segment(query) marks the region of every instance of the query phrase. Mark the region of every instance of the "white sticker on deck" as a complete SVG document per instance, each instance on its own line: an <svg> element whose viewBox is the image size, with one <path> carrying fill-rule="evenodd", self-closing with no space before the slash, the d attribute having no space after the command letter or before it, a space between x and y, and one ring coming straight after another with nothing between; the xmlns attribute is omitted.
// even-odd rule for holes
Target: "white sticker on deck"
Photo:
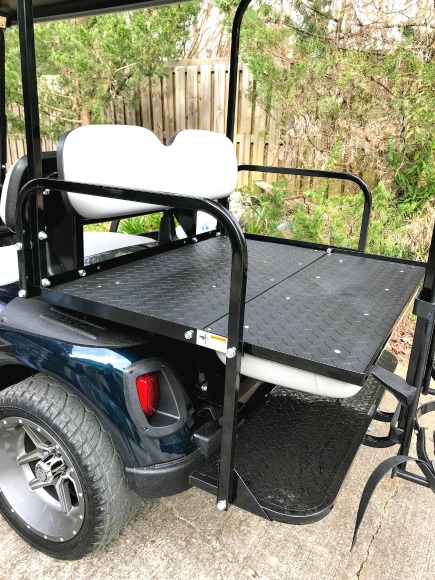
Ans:
<svg viewBox="0 0 435 580"><path fill-rule="evenodd" d="M219 352L226 353L227 347L227 338L214 334L199 330L197 332L197 345L199 345Z"/></svg>

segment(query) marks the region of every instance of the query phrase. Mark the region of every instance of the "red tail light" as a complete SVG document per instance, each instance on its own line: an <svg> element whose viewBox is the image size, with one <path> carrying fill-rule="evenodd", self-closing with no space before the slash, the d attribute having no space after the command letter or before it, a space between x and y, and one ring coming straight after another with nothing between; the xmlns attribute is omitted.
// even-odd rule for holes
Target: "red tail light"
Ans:
<svg viewBox="0 0 435 580"><path fill-rule="evenodd" d="M141 406L146 416L152 415L156 410L158 405L159 391L159 386L158 373L150 373L141 376L136 379L137 390Z"/></svg>

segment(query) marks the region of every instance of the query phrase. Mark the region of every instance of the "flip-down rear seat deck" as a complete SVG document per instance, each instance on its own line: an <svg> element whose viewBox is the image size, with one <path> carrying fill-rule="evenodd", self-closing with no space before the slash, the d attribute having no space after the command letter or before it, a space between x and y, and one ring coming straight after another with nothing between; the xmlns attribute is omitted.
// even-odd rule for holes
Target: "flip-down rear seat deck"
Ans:
<svg viewBox="0 0 435 580"><path fill-rule="evenodd" d="M361 253L273 241L247 236L249 262L244 329L244 352L357 385L363 384L401 314L413 296L423 277L425 270L422 264L410 261L368 256ZM202 344L203 331L226 338L228 318L231 253L230 241L225 236L209 237L205 236L196 243L180 242L167 251L155 248L138 252L127 262L104 269L105 265L89 267L86 277L64 282L42 290L42 296L49 302L96 316L183 340L187 330L198 330L190 341Z"/></svg>

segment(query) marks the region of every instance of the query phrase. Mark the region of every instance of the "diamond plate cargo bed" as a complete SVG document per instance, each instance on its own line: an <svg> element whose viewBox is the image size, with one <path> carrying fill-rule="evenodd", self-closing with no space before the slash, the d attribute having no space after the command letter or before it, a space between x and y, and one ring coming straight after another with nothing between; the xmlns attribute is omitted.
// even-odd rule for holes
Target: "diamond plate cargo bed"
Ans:
<svg viewBox="0 0 435 580"><path fill-rule="evenodd" d="M339 250L335 251L274 242L247 239L249 261L244 330L244 352L351 383L362 385L385 344L404 308L408 304L424 274L424 266L401 260L385 259ZM146 251L133 261L43 290L44 299L55 304L143 329L182 339L188 329L209 331L223 337L227 336L231 250L229 239L223 236L210 238L160 253Z"/></svg>

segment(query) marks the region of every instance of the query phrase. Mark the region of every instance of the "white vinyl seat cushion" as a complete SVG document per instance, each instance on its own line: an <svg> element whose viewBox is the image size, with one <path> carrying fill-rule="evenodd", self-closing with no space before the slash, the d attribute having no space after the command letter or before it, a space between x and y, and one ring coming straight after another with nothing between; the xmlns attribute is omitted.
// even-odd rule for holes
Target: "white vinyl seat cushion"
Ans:
<svg viewBox="0 0 435 580"><path fill-rule="evenodd" d="M241 374L259 380L284 387L317 395L335 398L346 398L351 397L357 394L361 387L317 374L292 367L277 362L264 359L252 355L246 354L242 357L241 366ZM226 364L226 355L220 352L215 352L223 364Z"/></svg>
<svg viewBox="0 0 435 580"><path fill-rule="evenodd" d="M58 147L58 167L60 177L68 181L196 196L208 199L217 199L229 196L234 191L237 181L237 161L233 143L225 136L214 132L199 130L186 130L178 132L166 147L151 131L142 127L117 125L92 125L77 128L63 136ZM69 203L78 214L87 219L105 219L162 210L163 206L103 198L81 194L67 193Z"/></svg>
<svg viewBox="0 0 435 580"><path fill-rule="evenodd" d="M10 246L0 247L0 286L2 286L16 281L19 279L18 262L17 251L14 245Z"/></svg>
<svg viewBox="0 0 435 580"><path fill-rule="evenodd" d="M129 247L151 243L155 243L154 239L136 235L113 232L102 232L86 231L84 234L84 256L88 257L105 252Z"/></svg>
<svg viewBox="0 0 435 580"><path fill-rule="evenodd" d="M84 253L85 257L93 256L108 251L155 242L155 240L141 236L110 232L84 232ZM16 247L12 246L0 247L0 286L15 282L19 279L18 266L18 259Z"/></svg>

